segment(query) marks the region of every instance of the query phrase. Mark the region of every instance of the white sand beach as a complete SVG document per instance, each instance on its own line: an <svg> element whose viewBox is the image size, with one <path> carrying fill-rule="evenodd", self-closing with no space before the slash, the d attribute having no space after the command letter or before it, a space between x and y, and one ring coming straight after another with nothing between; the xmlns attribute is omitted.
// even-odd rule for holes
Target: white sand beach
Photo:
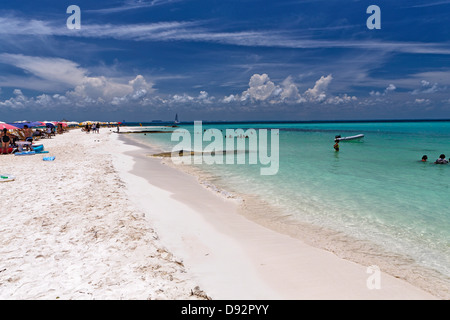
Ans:
<svg viewBox="0 0 450 320"><path fill-rule="evenodd" d="M86 134L77 129L41 142L56 160L51 162L42 161L43 155L19 157L9 155L0 157L0 174L9 173L17 176L14 182L0 183L2 198L0 245L0 299L188 299L283 299L436 299L433 295L396 278L381 272L380 289L369 289L367 267L340 258L330 252L310 246L299 240L266 228L239 214L239 203L232 199L226 199L201 185L196 178L147 156L148 150L135 145L124 143L112 129L103 128L99 134Z"/></svg>
<svg viewBox="0 0 450 320"><path fill-rule="evenodd" d="M121 180L113 163L114 143L105 128L100 135L86 134L78 130L39 141L50 154L28 156L0 155L0 174L10 173L16 177L16 181L0 183L0 192L2 196L2 209L0 213L0 299L204 299L203 294L187 273L180 259L173 256L162 244L157 234L145 218L144 212L136 208L126 195L126 184ZM55 156L55 161L43 161L43 156Z"/></svg>

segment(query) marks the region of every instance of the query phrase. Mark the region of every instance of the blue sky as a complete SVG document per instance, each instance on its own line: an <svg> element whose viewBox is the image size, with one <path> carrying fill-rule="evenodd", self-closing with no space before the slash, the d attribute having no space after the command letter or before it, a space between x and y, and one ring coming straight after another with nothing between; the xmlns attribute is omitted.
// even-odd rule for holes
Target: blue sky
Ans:
<svg viewBox="0 0 450 320"><path fill-rule="evenodd" d="M27 120L91 119L108 120L147 121L157 119L172 120L177 112L182 121L201 120L328 120L450 118L450 1L409 1L265 0L182 0L46 1L8 1L0 6L0 121ZM81 10L81 30L69 30L66 25L68 5L78 5ZM365 10L373 3L381 8L381 30L369 30L365 24L370 15Z"/></svg>

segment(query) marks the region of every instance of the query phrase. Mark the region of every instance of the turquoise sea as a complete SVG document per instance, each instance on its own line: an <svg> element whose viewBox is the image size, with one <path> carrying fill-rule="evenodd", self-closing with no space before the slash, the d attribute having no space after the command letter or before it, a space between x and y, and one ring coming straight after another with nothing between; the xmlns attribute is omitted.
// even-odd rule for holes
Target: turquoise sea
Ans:
<svg viewBox="0 0 450 320"><path fill-rule="evenodd" d="M404 261L434 272L434 276L444 279L444 287L450 277L450 165L437 165L433 163L442 153L450 157L450 121L422 121L418 122L362 122L274 123L203 123L203 129L216 128L224 132L227 128L279 129L279 172L274 176L260 176L261 164L221 165L196 165L203 171L214 177L213 182L218 187L239 195L256 197L269 204L281 214L289 217L291 221L297 221L337 232L357 240L373 244L387 252L386 257L403 257ZM178 142L171 142L172 133L134 134L139 139L156 146L165 151L170 151ZM350 136L364 133L364 138L359 141L340 143L340 152L333 149L335 135ZM180 124L179 127L193 132L193 124ZM428 155L428 162L420 162L423 155ZM204 142L204 147L211 142ZM178 128L165 128L171 130Z"/></svg>

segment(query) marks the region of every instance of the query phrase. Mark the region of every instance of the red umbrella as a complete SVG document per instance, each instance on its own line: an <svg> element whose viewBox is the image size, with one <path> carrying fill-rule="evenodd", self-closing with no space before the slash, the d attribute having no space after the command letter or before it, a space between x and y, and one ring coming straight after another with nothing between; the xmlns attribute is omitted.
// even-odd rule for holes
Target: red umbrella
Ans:
<svg viewBox="0 0 450 320"><path fill-rule="evenodd" d="M10 130L15 130L19 129L19 128L9 124L5 123L0 123L0 128L1 130L5 129Z"/></svg>

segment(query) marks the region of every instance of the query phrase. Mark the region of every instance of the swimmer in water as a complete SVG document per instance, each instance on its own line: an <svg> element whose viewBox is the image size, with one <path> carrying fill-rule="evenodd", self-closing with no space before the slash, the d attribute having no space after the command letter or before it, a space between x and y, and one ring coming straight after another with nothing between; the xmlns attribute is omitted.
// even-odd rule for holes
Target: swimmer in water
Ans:
<svg viewBox="0 0 450 320"><path fill-rule="evenodd" d="M448 164L448 160L444 157L446 157L445 154L441 154L439 159L436 160L435 164Z"/></svg>

